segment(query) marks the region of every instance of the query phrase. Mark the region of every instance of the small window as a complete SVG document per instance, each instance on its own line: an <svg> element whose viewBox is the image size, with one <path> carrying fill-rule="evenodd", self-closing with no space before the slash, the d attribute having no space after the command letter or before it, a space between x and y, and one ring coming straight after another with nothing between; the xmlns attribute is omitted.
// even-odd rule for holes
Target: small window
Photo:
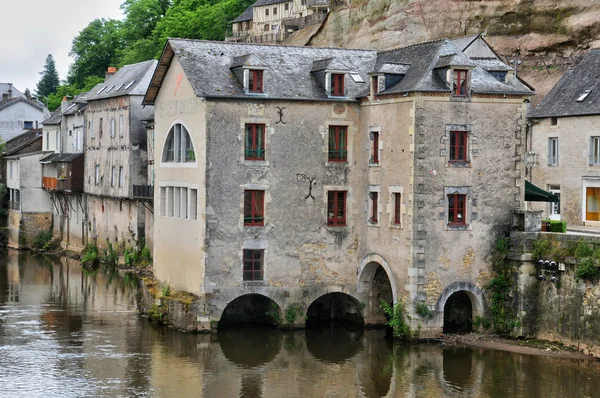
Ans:
<svg viewBox="0 0 600 398"><path fill-rule="evenodd" d="M136 81L134 79L133 81L126 85L124 89L125 90L129 89Z"/></svg>
<svg viewBox="0 0 600 398"><path fill-rule="evenodd" d="M345 93L344 88L344 74L331 74L331 96L344 96Z"/></svg>
<svg viewBox="0 0 600 398"><path fill-rule="evenodd" d="M167 188L165 187L160 187L160 215L164 217L166 214L167 202L166 204L167 198Z"/></svg>
<svg viewBox="0 0 600 398"><path fill-rule="evenodd" d="M550 125L553 126L557 126L558 118L556 117L551 117L550 120Z"/></svg>
<svg viewBox="0 0 600 398"><path fill-rule="evenodd" d="M328 212L327 226L346 226L346 191L328 191L328 202L327 206Z"/></svg>
<svg viewBox="0 0 600 398"><path fill-rule="evenodd" d="M277 15L277 7L274 7L273 10L273 15Z"/></svg>
<svg viewBox="0 0 600 398"><path fill-rule="evenodd" d="M369 164L374 165L378 165L379 163L379 132L377 131L373 131L371 132L370 133L370 155Z"/></svg>
<svg viewBox="0 0 600 398"><path fill-rule="evenodd" d="M170 217L174 217L174 187L167 187L167 202L166 200L167 206L167 216Z"/></svg>
<svg viewBox="0 0 600 398"><path fill-rule="evenodd" d="M123 137L123 115L120 115L119 118L119 137Z"/></svg>
<svg viewBox="0 0 600 398"><path fill-rule="evenodd" d="M401 226L401 193L397 192L393 192L393 218L392 223L397 226Z"/></svg>
<svg viewBox="0 0 600 398"><path fill-rule="evenodd" d="M466 195L462 194L449 194L448 197L448 225L462 226L466 224Z"/></svg>
<svg viewBox="0 0 600 398"><path fill-rule="evenodd" d="M590 148L590 165L600 165L600 137L591 137Z"/></svg>
<svg viewBox="0 0 600 398"><path fill-rule="evenodd" d="M248 91L252 93L263 93L263 70L250 70L249 73L249 80Z"/></svg>
<svg viewBox="0 0 600 398"><path fill-rule="evenodd" d="M98 185L100 180L100 167L97 163L95 166L95 185Z"/></svg>
<svg viewBox="0 0 600 398"><path fill-rule="evenodd" d="M449 160L452 162L468 162L467 153L468 131L450 131L450 155Z"/></svg>
<svg viewBox="0 0 600 398"><path fill-rule="evenodd" d="M46 150L49 150L49 135L50 135L48 131L46 134Z"/></svg>
<svg viewBox="0 0 600 398"><path fill-rule="evenodd" d="M179 187L173 187L173 193L174 191L173 198L173 215L176 219L181 217L180 208L181 202L180 204L181 196L180 198L181 188Z"/></svg>
<svg viewBox="0 0 600 398"><path fill-rule="evenodd" d="M468 92L468 86L467 82L468 70L454 70L453 89L455 96L467 96Z"/></svg>
<svg viewBox="0 0 600 398"><path fill-rule="evenodd" d="M9 163L9 178L12 179L13 177L13 163L11 160Z"/></svg>
<svg viewBox="0 0 600 398"><path fill-rule="evenodd" d="M24 122L24 127L22 128L27 129L33 129L33 121L24 121L23 124Z"/></svg>
<svg viewBox="0 0 600 398"><path fill-rule="evenodd" d="M189 198L189 219L192 220L196 220L197 218L197 189L189 189L190 193Z"/></svg>
<svg viewBox="0 0 600 398"><path fill-rule="evenodd" d="M243 249L243 280L248 281L263 280L264 251L265 250L259 250Z"/></svg>
<svg viewBox="0 0 600 398"><path fill-rule="evenodd" d="M264 226L264 191L260 190L244 190L244 226Z"/></svg>
<svg viewBox="0 0 600 398"><path fill-rule="evenodd" d="M583 102L588 97L591 92L591 90L585 90L583 94L582 94L577 98L577 102Z"/></svg>
<svg viewBox="0 0 600 398"><path fill-rule="evenodd" d="M124 171L123 166L120 166L119 169L119 187L123 187L124 185Z"/></svg>
<svg viewBox="0 0 600 398"><path fill-rule="evenodd" d="M99 118L99 137L101 140L103 133L103 118Z"/></svg>
<svg viewBox="0 0 600 398"><path fill-rule="evenodd" d="M111 138L115 137L116 123L115 119L113 118L110 119L110 124L109 128L110 132L110 136Z"/></svg>
<svg viewBox="0 0 600 398"><path fill-rule="evenodd" d="M116 176L116 167L114 166L112 166L111 171L111 186L113 187L115 186Z"/></svg>
<svg viewBox="0 0 600 398"><path fill-rule="evenodd" d="M267 7L265 10L265 16L269 16L269 10Z"/></svg>
<svg viewBox="0 0 600 398"><path fill-rule="evenodd" d="M329 126L328 155L328 160L331 162L347 162L347 126Z"/></svg>
<svg viewBox="0 0 600 398"><path fill-rule="evenodd" d="M558 142L558 138L556 137L551 137L553 138L549 138L548 147L548 165L551 166L558 166L559 162Z"/></svg>
<svg viewBox="0 0 600 398"><path fill-rule="evenodd" d="M265 125L261 124L246 124L245 133L245 160L265 160Z"/></svg>
<svg viewBox="0 0 600 398"><path fill-rule="evenodd" d="M377 224L378 222L378 202L379 196L378 192L371 192L369 193L370 201L370 208L371 212L369 221L373 224Z"/></svg>
<svg viewBox="0 0 600 398"><path fill-rule="evenodd" d="M188 217L188 188L182 187L181 190L181 195L180 214L180 218L185 219L189 218Z"/></svg>
<svg viewBox="0 0 600 398"><path fill-rule="evenodd" d="M301 0L301 5L304 6L306 5L306 0Z"/></svg>
<svg viewBox="0 0 600 398"><path fill-rule="evenodd" d="M97 93L97 95L101 94L107 87L108 86L103 86Z"/></svg>
<svg viewBox="0 0 600 398"><path fill-rule="evenodd" d="M371 79L372 93L375 94L379 93L379 77L377 76L372 76Z"/></svg>
<svg viewBox="0 0 600 398"><path fill-rule="evenodd" d="M359 75L361 74L354 72L352 72L351 71L350 76L355 83L365 83L364 79Z"/></svg>
<svg viewBox="0 0 600 398"><path fill-rule="evenodd" d="M289 10L289 3L285 3L284 6L284 10L287 11Z"/></svg>
<svg viewBox="0 0 600 398"><path fill-rule="evenodd" d="M95 138L95 121L93 120L92 119L89 123L90 136L93 141Z"/></svg>

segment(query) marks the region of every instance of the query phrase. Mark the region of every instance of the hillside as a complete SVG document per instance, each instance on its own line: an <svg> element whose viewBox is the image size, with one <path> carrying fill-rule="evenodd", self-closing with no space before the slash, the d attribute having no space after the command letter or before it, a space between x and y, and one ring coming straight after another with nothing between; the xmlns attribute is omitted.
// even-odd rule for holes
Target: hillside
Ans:
<svg viewBox="0 0 600 398"><path fill-rule="evenodd" d="M566 69L577 63L586 49L600 47L600 0L572 0L568 2L556 0L362 0L332 0L332 11L323 26L310 40L309 45L360 48L386 49L444 37L450 38L486 32L486 40L502 55L509 59L521 61L518 71L521 77L534 86L538 94L533 103L538 103L560 77Z"/></svg>

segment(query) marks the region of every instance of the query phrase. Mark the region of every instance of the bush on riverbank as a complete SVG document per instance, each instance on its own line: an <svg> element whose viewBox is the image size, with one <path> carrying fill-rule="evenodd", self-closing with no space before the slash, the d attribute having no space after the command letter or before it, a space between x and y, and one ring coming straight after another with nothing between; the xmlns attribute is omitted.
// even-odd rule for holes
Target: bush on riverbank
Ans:
<svg viewBox="0 0 600 398"><path fill-rule="evenodd" d="M99 260L100 260L98 248L94 243L88 243L83 251L81 261L84 266L91 267L97 267L99 264Z"/></svg>

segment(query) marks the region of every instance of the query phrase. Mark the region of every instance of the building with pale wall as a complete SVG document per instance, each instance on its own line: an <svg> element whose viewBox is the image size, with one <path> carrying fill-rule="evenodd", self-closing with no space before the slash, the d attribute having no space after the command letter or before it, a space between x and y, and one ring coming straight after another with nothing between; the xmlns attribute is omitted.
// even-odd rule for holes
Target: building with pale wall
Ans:
<svg viewBox="0 0 600 398"><path fill-rule="evenodd" d="M252 45L169 39L143 102L155 106L155 176L154 265L157 278L176 289L197 293L206 304L195 327L206 328L211 320L224 324L252 313L269 313L272 306L286 312L292 307L312 321L327 317L380 324L385 319L379 307L380 300L404 300L413 319L428 334L436 334L444 327L471 327L470 320L486 311L483 289L490 271L487 258L494 242L510 226L510 211L522 207L524 167L520 154L523 149L526 105L532 90L515 76L511 67L502 62L479 35L455 41L441 40L378 53L374 51ZM416 319L415 306L422 302L436 315L430 319ZM292 323L300 327L305 321L300 314Z"/></svg>

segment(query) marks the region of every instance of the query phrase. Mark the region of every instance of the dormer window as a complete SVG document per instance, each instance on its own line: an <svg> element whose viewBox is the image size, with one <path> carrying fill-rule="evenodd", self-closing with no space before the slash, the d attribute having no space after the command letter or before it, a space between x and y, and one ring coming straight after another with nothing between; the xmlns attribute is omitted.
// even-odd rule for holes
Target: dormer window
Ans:
<svg viewBox="0 0 600 398"><path fill-rule="evenodd" d="M263 70L249 70L248 92L253 93L263 93Z"/></svg>
<svg viewBox="0 0 600 398"><path fill-rule="evenodd" d="M344 74L333 74L332 72L331 77L331 96L344 96L345 93L344 88Z"/></svg>
<svg viewBox="0 0 600 398"><path fill-rule="evenodd" d="M453 91L455 96L468 96L468 79L467 81L468 74L468 70L459 69L455 69L453 72Z"/></svg>

